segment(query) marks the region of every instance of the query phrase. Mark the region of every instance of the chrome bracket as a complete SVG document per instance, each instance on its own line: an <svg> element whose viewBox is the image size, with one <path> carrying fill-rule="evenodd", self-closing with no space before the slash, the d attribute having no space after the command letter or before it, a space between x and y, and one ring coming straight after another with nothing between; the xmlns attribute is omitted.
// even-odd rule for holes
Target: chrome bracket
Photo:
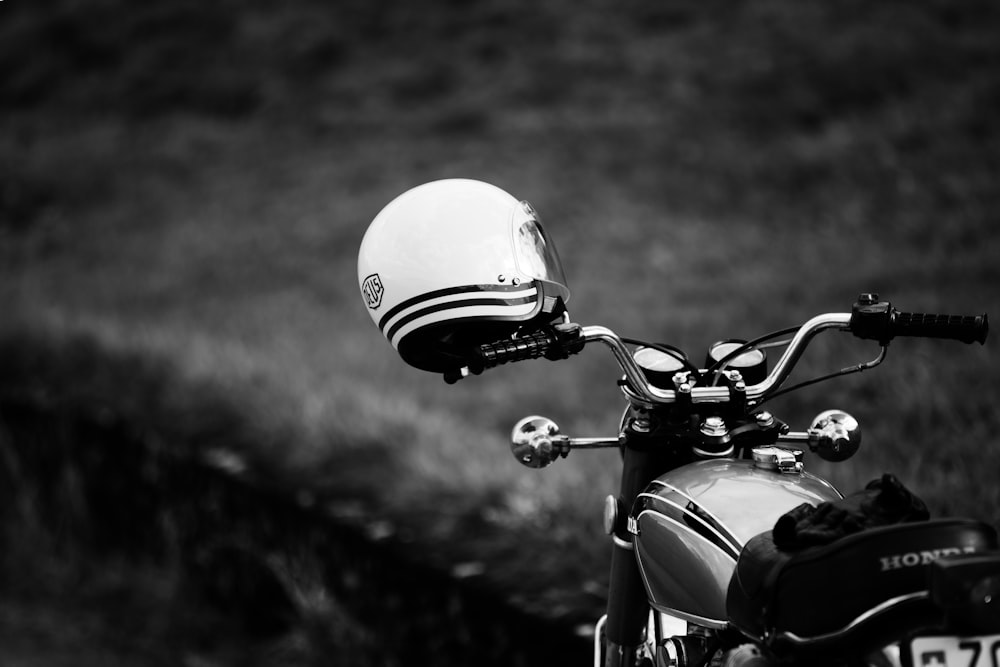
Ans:
<svg viewBox="0 0 1000 667"><path fill-rule="evenodd" d="M802 458L803 454L802 450L782 448L774 446L754 447L752 453L755 467L770 470L774 470L783 474L800 474L803 470Z"/></svg>

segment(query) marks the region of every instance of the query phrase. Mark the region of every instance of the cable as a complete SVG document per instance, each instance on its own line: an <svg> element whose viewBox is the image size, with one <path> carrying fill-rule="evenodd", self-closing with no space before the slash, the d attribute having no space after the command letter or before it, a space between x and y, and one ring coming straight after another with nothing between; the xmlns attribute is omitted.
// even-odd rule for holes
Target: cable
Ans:
<svg viewBox="0 0 1000 667"><path fill-rule="evenodd" d="M798 331L800 327L796 326L774 331L744 343L713 364L710 368L706 370L706 376L714 375L710 386L716 386L719 377L730 361L734 359L747 351L759 347L764 341Z"/></svg>
<svg viewBox="0 0 1000 667"><path fill-rule="evenodd" d="M778 396L827 380L859 372L873 368L881 363L885 358L887 354L887 346L882 346L879 356L875 359L861 364L832 373L814 378L776 391L763 398L754 407L758 407L764 403Z"/></svg>

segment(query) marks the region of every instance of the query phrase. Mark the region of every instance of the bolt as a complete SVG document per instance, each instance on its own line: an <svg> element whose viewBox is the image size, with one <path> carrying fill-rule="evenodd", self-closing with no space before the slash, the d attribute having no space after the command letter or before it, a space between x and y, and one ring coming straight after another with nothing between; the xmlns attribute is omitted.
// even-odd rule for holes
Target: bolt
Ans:
<svg viewBox="0 0 1000 667"><path fill-rule="evenodd" d="M644 418L634 418L631 425L633 430L640 433L648 433L650 430L650 423L648 419Z"/></svg>
<svg viewBox="0 0 1000 667"><path fill-rule="evenodd" d="M876 293L863 293L859 295L858 300L859 304L864 305L873 305L879 303L879 295Z"/></svg>
<svg viewBox="0 0 1000 667"><path fill-rule="evenodd" d="M726 424L722 418L715 416L707 417L701 426L701 433L707 436L716 437L725 435L727 431Z"/></svg>
<svg viewBox="0 0 1000 667"><path fill-rule="evenodd" d="M758 425L763 427L770 426L774 423L774 419L772 414L765 410L755 414L755 419Z"/></svg>

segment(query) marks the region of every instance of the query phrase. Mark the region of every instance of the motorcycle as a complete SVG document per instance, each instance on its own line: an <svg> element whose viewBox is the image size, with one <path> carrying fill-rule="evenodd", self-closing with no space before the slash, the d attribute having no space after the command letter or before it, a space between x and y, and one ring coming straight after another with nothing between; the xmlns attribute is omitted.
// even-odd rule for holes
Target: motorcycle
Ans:
<svg viewBox="0 0 1000 667"><path fill-rule="evenodd" d="M796 327L745 341L726 341L710 346L703 369L674 347L621 337L606 327L574 324L564 308L555 308L549 321L523 323L497 340L467 342L461 365L443 372L450 384L500 365L537 359L564 360L593 344L605 345L622 371L618 383L627 405L614 437L570 437L553 420L535 415L520 420L511 431L513 457L529 468L542 468L578 449L613 448L620 450L622 467L619 491L605 499L604 528L613 545L606 614L595 624L594 666L739 667L797 664L996 667L1000 662L1000 553L995 528L977 520L916 517L922 504L890 475L846 498L828 481L803 470L803 455L806 449L831 462L845 461L858 450L862 434L857 420L843 410L824 410L805 431L794 431L764 403L807 385L880 365L894 337L913 336L985 343L988 316L927 315L900 311L874 293L861 294L848 312L821 314ZM880 345L875 359L835 373L787 387L784 383L814 336L839 330ZM386 288L379 274L364 266L358 276L369 309ZM532 232L535 245L552 245L536 226ZM767 351L784 346L783 354L769 367ZM378 321L384 327L396 308Z"/></svg>

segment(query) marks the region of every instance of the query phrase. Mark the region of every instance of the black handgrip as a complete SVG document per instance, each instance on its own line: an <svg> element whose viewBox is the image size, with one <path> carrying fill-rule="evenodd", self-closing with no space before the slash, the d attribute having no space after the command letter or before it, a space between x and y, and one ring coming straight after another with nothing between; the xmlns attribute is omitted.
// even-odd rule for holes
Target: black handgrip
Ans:
<svg viewBox="0 0 1000 667"><path fill-rule="evenodd" d="M537 358L543 356L556 341L556 337L552 329L545 329L513 339L503 340L480 346L479 350L484 368L492 368L503 364Z"/></svg>
<svg viewBox="0 0 1000 667"><path fill-rule="evenodd" d="M580 351L586 342L580 325L573 323L547 325L530 333L521 334L514 338L505 339L471 348L467 361L467 366L443 373L445 382L452 384L471 374L477 375L488 369L507 363L544 357L551 360L563 359Z"/></svg>
<svg viewBox="0 0 1000 667"><path fill-rule="evenodd" d="M565 359L570 355L579 352L584 346L585 342L580 325L573 323L565 323L546 326L529 334L523 334L515 338L507 339L479 346L479 351L482 367L486 369L507 363L544 357L551 360Z"/></svg>
<svg viewBox="0 0 1000 667"><path fill-rule="evenodd" d="M861 295L853 307L850 328L851 332L859 338L876 340L886 346L895 336L926 337L956 340L967 343L977 342L984 344L988 333L988 319L986 313L975 316L943 315L901 312L892 307L888 301L880 301L877 294L866 293Z"/></svg>
<svg viewBox="0 0 1000 667"><path fill-rule="evenodd" d="M970 316L914 313L893 311L890 321L890 332L895 336L911 336L949 339L969 343L975 342L984 343L988 333L988 319L986 313L976 316Z"/></svg>

